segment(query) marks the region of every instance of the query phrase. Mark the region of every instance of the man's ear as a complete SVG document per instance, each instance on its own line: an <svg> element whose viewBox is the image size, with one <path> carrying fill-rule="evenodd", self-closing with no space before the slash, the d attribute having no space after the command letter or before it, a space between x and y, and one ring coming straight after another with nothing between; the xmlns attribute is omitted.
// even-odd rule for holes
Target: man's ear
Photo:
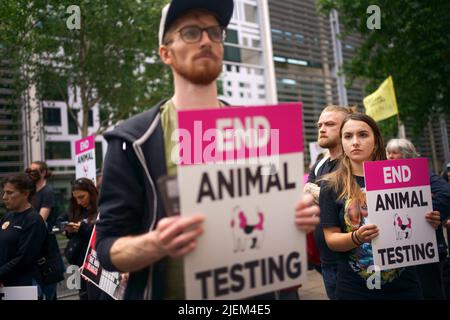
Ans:
<svg viewBox="0 0 450 320"><path fill-rule="evenodd" d="M172 55L169 49L166 45L161 45L159 48L159 52L160 58L163 63L167 65L171 65L172 61Z"/></svg>

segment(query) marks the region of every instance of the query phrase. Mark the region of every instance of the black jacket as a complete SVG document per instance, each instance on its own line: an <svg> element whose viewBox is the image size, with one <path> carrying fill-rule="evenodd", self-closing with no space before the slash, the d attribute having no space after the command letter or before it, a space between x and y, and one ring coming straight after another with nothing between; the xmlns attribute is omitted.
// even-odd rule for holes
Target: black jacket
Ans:
<svg viewBox="0 0 450 320"><path fill-rule="evenodd" d="M164 101L145 112L131 118L117 126L113 131L107 132L104 136L108 143L108 147L104 163L103 178L99 201L99 209L100 217L97 223L96 250L102 267L110 271L119 271L111 262L109 253L113 244L118 238L131 235L140 235L154 229L158 221L165 216L161 200L157 192L155 184L158 178L166 174L166 169L163 134L160 118L160 107L166 102ZM129 299L162 299L164 295L164 259L142 270L130 274L124 298Z"/></svg>
<svg viewBox="0 0 450 320"><path fill-rule="evenodd" d="M441 221L445 221L449 218L450 210L450 186L444 179L437 175L429 171L430 180L430 184L432 197L432 202L433 210L439 211L441 216ZM445 254L447 248L444 237L442 223L436 231L438 250L440 254Z"/></svg>
<svg viewBox="0 0 450 320"><path fill-rule="evenodd" d="M40 281L40 276L38 270L37 264L46 235L46 228L45 223L40 215L32 208L20 213L14 212L10 212L4 215L0 220L0 282L5 286L32 286L33 280Z"/></svg>

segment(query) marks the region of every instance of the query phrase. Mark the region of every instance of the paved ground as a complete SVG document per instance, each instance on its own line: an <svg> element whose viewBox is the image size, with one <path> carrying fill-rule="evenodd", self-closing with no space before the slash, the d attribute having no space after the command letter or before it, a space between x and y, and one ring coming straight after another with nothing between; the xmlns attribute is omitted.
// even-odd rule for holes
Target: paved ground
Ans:
<svg viewBox="0 0 450 320"><path fill-rule="evenodd" d="M315 270L309 270L306 275L307 279L305 283L299 290L300 300L328 300L323 283L321 275ZM59 300L79 300L78 295L71 295L64 297L59 297L58 301ZM65 294L75 293L76 291L65 290Z"/></svg>
<svg viewBox="0 0 450 320"><path fill-rule="evenodd" d="M300 300L328 300L325 290L323 282L322 277L316 270L309 270L306 275L307 279L305 283L299 290Z"/></svg>

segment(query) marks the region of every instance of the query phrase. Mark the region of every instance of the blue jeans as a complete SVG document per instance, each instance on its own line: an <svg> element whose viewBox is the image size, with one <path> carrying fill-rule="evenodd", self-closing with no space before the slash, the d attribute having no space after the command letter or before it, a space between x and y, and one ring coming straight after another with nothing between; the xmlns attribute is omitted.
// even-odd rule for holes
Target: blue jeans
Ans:
<svg viewBox="0 0 450 320"><path fill-rule="evenodd" d="M327 295L330 300L337 300L336 294L337 274L338 267L336 263L336 265L330 264L322 264L322 275Z"/></svg>

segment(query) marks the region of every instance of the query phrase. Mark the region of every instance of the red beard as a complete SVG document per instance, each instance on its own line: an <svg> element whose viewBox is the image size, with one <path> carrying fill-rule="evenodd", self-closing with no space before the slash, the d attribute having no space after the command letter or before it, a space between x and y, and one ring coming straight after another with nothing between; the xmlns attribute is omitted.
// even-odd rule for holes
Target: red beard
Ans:
<svg viewBox="0 0 450 320"><path fill-rule="evenodd" d="M174 58L172 67L174 71L178 73L183 78L197 85L208 85L215 81L221 73L222 69L222 60L217 57L209 48L204 48L201 52L194 56L191 64L185 63L180 63L176 55L172 52ZM200 59L203 61L198 61ZM208 57L207 59L204 57Z"/></svg>

